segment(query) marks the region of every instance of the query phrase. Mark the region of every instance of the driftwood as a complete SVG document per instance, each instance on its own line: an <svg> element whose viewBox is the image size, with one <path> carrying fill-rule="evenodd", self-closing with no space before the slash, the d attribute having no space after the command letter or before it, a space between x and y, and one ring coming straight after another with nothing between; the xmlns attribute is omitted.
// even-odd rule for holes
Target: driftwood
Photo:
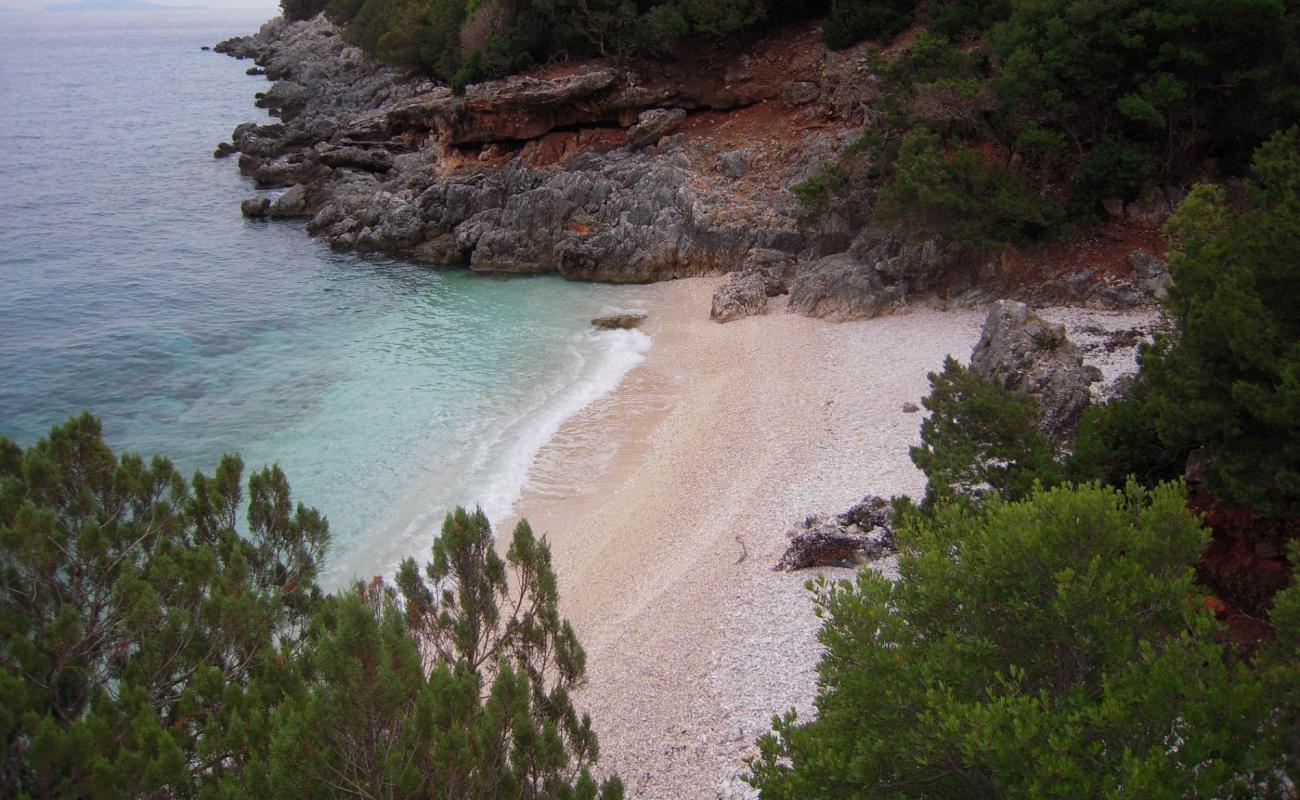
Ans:
<svg viewBox="0 0 1300 800"><path fill-rule="evenodd" d="M828 566L853 566L880 558L893 552L894 538L888 501L878 497L869 496L849 510L836 516L812 515L805 519L802 526L789 531L791 542L773 569L779 570L792 570Z"/></svg>

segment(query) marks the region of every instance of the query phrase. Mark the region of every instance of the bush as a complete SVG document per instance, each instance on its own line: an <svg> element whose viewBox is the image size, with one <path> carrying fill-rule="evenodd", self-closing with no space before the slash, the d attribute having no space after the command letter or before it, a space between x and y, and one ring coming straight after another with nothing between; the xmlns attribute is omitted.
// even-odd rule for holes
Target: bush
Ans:
<svg viewBox="0 0 1300 800"><path fill-rule="evenodd" d="M1031 492L1036 482L1051 483L1057 477L1053 445L1038 432L1039 412L1036 400L1010 391L973 370L962 366L951 357L946 358L942 372L928 374L932 392L921 402L930 413L921 424L921 445L910 448L911 459L927 478L925 506L956 497L979 498L995 492L1013 500Z"/></svg>
<svg viewBox="0 0 1300 800"><path fill-rule="evenodd" d="M569 696L585 675L585 657L571 626L560 617L549 547L520 522L505 560L498 556L486 517L459 509L448 516L423 576L409 558L399 570L396 590L378 582L340 597L322 596L315 579L328 538L326 521L313 510L292 504L286 479L275 466L250 476L245 504L239 458L226 455L212 478L198 473L188 486L165 459L113 454L102 442L98 420L85 415L60 426L28 450L0 437L0 795L7 797L468 797L615 800L623 795L617 777L598 785L589 772L599 752L589 718L576 714Z"/></svg>
<svg viewBox="0 0 1300 800"><path fill-rule="evenodd" d="M1254 180L1247 185L1250 207L1238 212L1228 207L1224 191L1208 184L1195 187L1167 228L1178 243L1170 264L1174 279L1165 308L1178 325L1178 336L1161 338L1142 360L1142 372L1150 387L1150 405L1162 443L1179 451L1204 447L1211 463L1206 482L1219 498L1272 514L1300 512L1300 324L1300 172L1300 128L1272 136L1256 153L1253 163Z"/></svg>
<svg viewBox="0 0 1300 800"><path fill-rule="evenodd" d="M1217 639L1219 627L1199 599L1192 572L1209 535L1186 508L1182 488L1166 485L1149 493L1132 484L1124 492L1094 486L1060 487L1014 503L996 498L982 508L946 506L930 517L909 514L900 532L899 581L865 569L854 584L819 582L822 655L816 719L800 724L793 712L775 720L774 732L762 739L750 780L766 798L1179 797L1276 797L1281 734L1274 723L1276 702L1251 671L1230 669ZM1278 638L1290 647L1297 630L1289 627Z"/></svg>
<svg viewBox="0 0 1300 800"><path fill-rule="evenodd" d="M877 223L900 230L913 238L943 237L967 251L982 252L1041 239L1055 229L1060 220L1060 211L1052 202L1037 194L1024 179L995 163L978 150L956 143L946 152L941 138L926 129L911 131L901 143L893 180L882 189L876 208Z"/></svg>
<svg viewBox="0 0 1300 800"><path fill-rule="evenodd" d="M832 49L842 49L853 45L865 39L883 40L892 38L903 31L912 23L916 0L842 0L832 4L832 13L822 26L825 43Z"/></svg>
<svg viewBox="0 0 1300 800"><path fill-rule="evenodd" d="M1160 441L1152 412L1146 400L1145 391L1140 390L1131 396L1088 408L1081 419L1073 445L1073 451L1065 462L1065 474L1075 482L1100 481L1105 485L1121 486L1131 479L1149 488L1160 482L1175 479L1182 473L1186 457L1185 452L1167 447Z"/></svg>

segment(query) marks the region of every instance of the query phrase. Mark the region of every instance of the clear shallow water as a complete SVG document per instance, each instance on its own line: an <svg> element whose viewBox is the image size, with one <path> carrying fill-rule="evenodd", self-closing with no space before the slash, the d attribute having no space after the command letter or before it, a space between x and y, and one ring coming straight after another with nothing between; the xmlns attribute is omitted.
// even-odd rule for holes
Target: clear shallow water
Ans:
<svg viewBox="0 0 1300 800"><path fill-rule="evenodd" d="M629 304L635 290L567 283L554 278L496 279L332 252L295 226L244 221L237 203L254 192L229 160L212 160L210 151L239 122L264 116L250 102L265 81L242 74L247 63L200 51L201 46L256 29L264 14L198 14L0 15L0 317L0 432L28 445L54 424L86 408L100 416L114 448L169 455L184 470L211 469L222 452L240 452L251 467L279 461L299 498L327 513L334 533L330 583L386 571L403 555L424 553L447 505L480 503L495 518L505 514L521 488L534 454L565 417L616 384L649 344L640 332L593 332L587 322L594 314Z"/></svg>

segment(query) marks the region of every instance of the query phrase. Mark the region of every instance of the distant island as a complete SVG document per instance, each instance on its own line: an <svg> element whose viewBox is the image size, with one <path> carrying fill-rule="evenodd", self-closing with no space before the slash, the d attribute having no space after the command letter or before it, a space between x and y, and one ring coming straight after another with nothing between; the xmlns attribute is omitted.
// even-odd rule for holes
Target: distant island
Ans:
<svg viewBox="0 0 1300 800"><path fill-rule="evenodd" d="M117 12L140 11L191 11L208 10L208 6L200 5L190 5L180 6L151 3L140 0L80 0L76 2L49 4L44 7L45 12Z"/></svg>

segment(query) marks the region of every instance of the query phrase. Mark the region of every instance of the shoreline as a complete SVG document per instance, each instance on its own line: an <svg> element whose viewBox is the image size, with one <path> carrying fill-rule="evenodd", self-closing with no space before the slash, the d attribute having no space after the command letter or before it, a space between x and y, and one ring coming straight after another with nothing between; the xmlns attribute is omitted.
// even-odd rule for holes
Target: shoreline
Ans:
<svg viewBox="0 0 1300 800"><path fill-rule="evenodd" d="M921 414L902 411L928 394L927 372L940 369L946 354L967 362L986 313L915 309L904 314L839 324L776 311L722 325L708 319L709 298L724 277L686 279L647 286L643 292L652 348L616 389L569 419L538 455L544 472L570 472L560 487L530 488L497 530L503 544L515 520L524 516L550 542L560 584L561 612L573 623L588 654L588 683L578 696L581 710L591 713L602 747L601 769L619 773L633 798L755 797L741 778L757 737L769 730L771 717L793 707L806 717L815 695L819 624L805 583L817 575L850 580L855 570L830 568L787 573L771 571L787 542L785 532L812 512L840 512L867 494L919 496L925 480L909 459L907 447L919 441ZM1058 308L1042 310L1044 317L1065 323L1075 341L1085 345L1091 330L1132 328L1152 315ZM1107 352L1100 360L1111 381L1131 358ZM892 569L888 558L872 567Z"/></svg>
<svg viewBox="0 0 1300 800"><path fill-rule="evenodd" d="M984 313L925 311L850 323L833 323L782 313L717 325L706 313L719 277L678 280L646 287L651 350L615 390L572 417L540 452L539 461L580 474L568 494L530 489L498 528L499 542L521 516L550 541L559 578L562 613L574 624L588 656L588 684L578 696L583 710L592 714L602 747L601 769L620 773L631 797L680 798L753 796L741 779L756 737L768 730L771 717L794 707L808 715L815 690L818 624L805 582L817 574L850 579L854 570L836 568L781 574L770 569L786 545L785 531L811 512L838 512L867 494L918 493L924 482L906 455L921 418L901 410L927 393L926 375L950 352L964 359L977 337ZM581 443L617 441L611 456Z"/></svg>

